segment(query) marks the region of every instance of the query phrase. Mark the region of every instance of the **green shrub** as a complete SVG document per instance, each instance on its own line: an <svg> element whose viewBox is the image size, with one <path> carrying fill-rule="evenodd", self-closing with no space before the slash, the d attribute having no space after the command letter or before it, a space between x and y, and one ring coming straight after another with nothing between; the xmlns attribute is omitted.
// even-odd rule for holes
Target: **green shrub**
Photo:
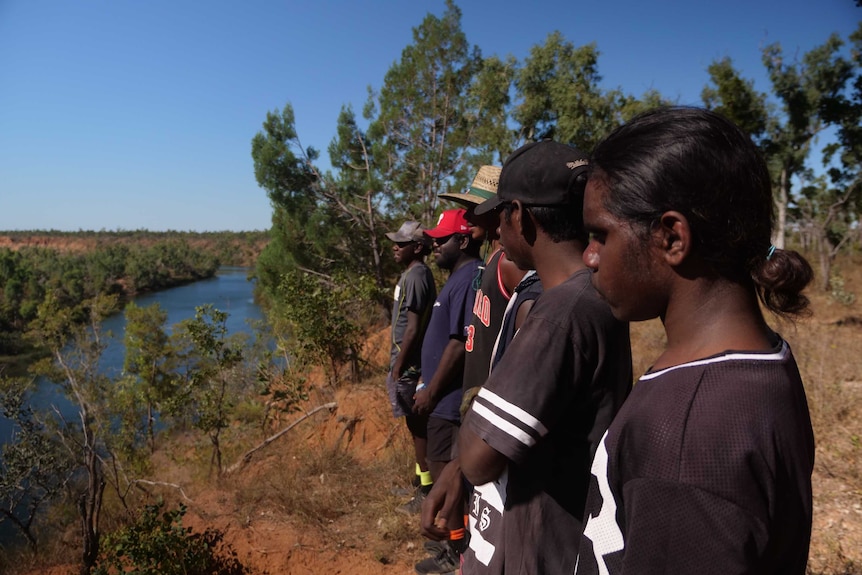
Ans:
<svg viewBox="0 0 862 575"><path fill-rule="evenodd" d="M244 575L251 572L238 560L235 552L223 541L223 533L209 527L202 533L193 533L191 528L182 527L182 518L186 512L186 506L182 504L175 510L163 511L164 502L147 505L135 523L119 531L106 536L102 544L102 554L93 575L108 575L118 573L129 575Z"/></svg>

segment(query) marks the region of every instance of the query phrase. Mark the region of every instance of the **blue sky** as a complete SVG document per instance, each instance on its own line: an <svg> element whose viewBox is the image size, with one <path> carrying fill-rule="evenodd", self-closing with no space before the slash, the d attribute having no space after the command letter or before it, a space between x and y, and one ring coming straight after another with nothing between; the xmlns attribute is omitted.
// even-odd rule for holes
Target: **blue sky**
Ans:
<svg viewBox="0 0 862 575"><path fill-rule="evenodd" d="M0 0L0 230L249 230L270 228L271 206L255 180L249 144L268 112L292 103L302 144L324 150L334 135L340 106L350 104L359 114L369 87L379 88L388 69L412 40L412 30L430 12L440 17L445 9L444 0L249 0L245 1L133 0ZM524 57L556 29L577 46L595 41L601 53L599 67L605 88L619 87L638 96L651 87L682 104L699 104L708 64L726 55L762 92L769 89L760 59L760 47L778 40L789 55L803 53L836 32L846 39L862 16L853 0L717 0L514 1L460 0L463 31L487 55Z"/></svg>

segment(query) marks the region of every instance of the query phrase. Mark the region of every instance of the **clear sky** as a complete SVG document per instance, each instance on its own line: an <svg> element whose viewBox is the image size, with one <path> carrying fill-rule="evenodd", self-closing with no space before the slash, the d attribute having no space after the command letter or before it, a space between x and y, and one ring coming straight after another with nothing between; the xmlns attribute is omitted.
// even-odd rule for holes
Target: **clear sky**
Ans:
<svg viewBox="0 0 862 575"><path fill-rule="evenodd" d="M268 112L292 103L302 144L324 151L333 137L340 107L350 103L359 116L369 87L380 88L386 72L412 40L412 31L429 12L441 17L445 9L444 0L0 0L0 230L254 230L270 228L271 209L265 191L256 185L249 144ZM600 51L599 67L605 89L617 87L638 96L652 87L681 104L700 104L700 93L707 81L706 66L725 55L762 91L770 90L760 59L760 47L778 40L788 55L802 54L836 32L846 39L862 16L853 0L591 0L460 0L463 31L484 55L512 55L521 60L556 29L577 46L595 41Z"/></svg>

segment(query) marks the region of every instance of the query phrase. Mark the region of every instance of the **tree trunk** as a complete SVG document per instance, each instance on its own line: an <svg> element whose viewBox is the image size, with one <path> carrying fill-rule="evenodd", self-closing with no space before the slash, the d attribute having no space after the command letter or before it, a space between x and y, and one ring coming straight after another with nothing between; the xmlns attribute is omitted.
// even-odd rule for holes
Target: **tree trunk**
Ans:
<svg viewBox="0 0 862 575"><path fill-rule="evenodd" d="M154 421L153 404L150 402L148 402L147 409L147 430L148 440L150 448L151 454L154 454L155 450L154 427Z"/></svg>
<svg viewBox="0 0 862 575"><path fill-rule="evenodd" d="M83 552L82 557L81 575L88 575L96 564L98 558L100 541L100 534L98 525L103 495L106 484L101 469L101 464L93 447L87 455L87 463L88 479L87 490L81 497L79 501L79 510L81 515L82 525Z"/></svg>
<svg viewBox="0 0 862 575"><path fill-rule="evenodd" d="M830 256L830 247L824 233L818 239L818 257L821 276L821 288L827 293L830 289L830 282L832 258Z"/></svg>
<svg viewBox="0 0 862 575"><path fill-rule="evenodd" d="M775 201L777 210L774 234L772 242L777 249L785 249L785 233L787 212L788 196L789 198L788 187L787 169L785 167L781 172L778 196Z"/></svg>

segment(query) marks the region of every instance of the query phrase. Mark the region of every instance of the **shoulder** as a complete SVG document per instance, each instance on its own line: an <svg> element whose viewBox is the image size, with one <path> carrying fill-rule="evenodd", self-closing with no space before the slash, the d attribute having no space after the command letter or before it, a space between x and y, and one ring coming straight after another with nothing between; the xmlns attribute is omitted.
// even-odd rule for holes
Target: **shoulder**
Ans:
<svg viewBox="0 0 862 575"><path fill-rule="evenodd" d="M600 331L622 329L626 324L615 319L609 307L591 284L589 270L582 270L574 274L563 283L541 293L529 315L554 323L565 324L575 331L594 330Z"/></svg>
<svg viewBox="0 0 862 575"><path fill-rule="evenodd" d="M445 285L456 287L463 290L464 286L472 288L473 282L476 277L477 272L482 265L481 260L475 259L466 263L452 273Z"/></svg>
<svg viewBox="0 0 862 575"><path fill-rule="evenodd" d="M681 400L691 421L699 421L696 429L721 441L737 433L756 441L772 442L777 435L795 435L811 428L803 384L794 359L787 344L782 342L779 349L766 353L729 352L680 366L644 375L634 388L643 387L642 392L650 389L655 402L660 403Z"/></svg>

